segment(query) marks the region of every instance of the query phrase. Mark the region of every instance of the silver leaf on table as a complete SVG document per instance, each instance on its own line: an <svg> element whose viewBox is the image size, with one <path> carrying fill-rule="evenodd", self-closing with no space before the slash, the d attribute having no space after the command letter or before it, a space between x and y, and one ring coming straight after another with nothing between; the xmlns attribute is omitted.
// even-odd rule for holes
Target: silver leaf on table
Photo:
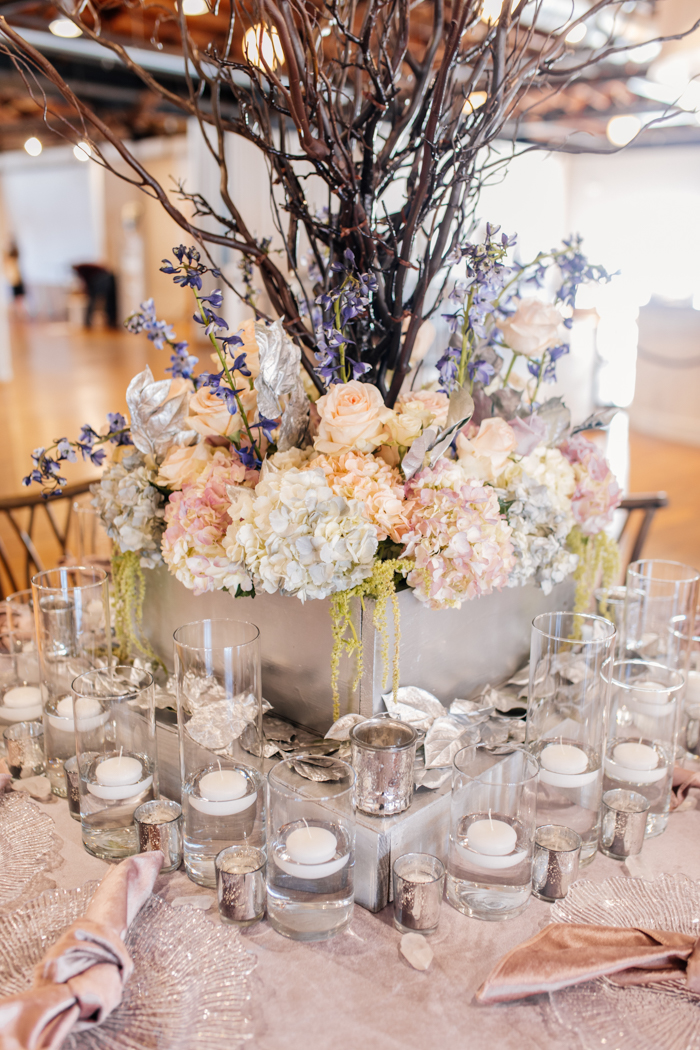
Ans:
<svg viewBox="0 0 700 1050"><path fill-rule="evenodd" d="M435 790L442 786L450 777L452 771L450 766L443 768L435 768L427 769L424 767L416 770L415 777L415 784L416 788L421 787L431 790Z"/></svg>
<svg viewBox="0 0 700 1050"><path fill-rule="evenodd" d="M453 715L446 715L435 720L426 734L424 745L426 769L450 766L457 752L465 747L479 742L482 728L478 725L469 725L465 720Z"/></svg>
<svg viewBox="0 0 700 1050"><path fill-rule="evenodd" d="M243 749L257 757L262 757L268 759L280 754L279 742L264 739L261 747L257 726L252 723L248 723L238 739L239 743Z"/></svg>
<svg viewBox="0 0 700 1050"><path fill-rule="evenodd" d="M159 458L163 457L173 444L186 446L197 442L198 434L186 426L191 390L186 386L174 396L170 396L173 380L155 380L148 366L132 379L127 389L126 398L131 424L131 434L134 445L141 453Z"/></svg>
<svg viewBox="0 0 700 1050"><path fill-rule="evenodd" d="M335 759L319 756L312 756L306 755L292 761L292 765L297 773L308 780L317 782L338 781L344 779L345 771Z"/></svg>
<svg viewBox="0 0 700 1050"><path fill-rule="evenodd" d="M278 320L272 323L256 322L255 327L255 336L259 351L260 371L253 383L257 392L257 404L260 415L270 419L276 419L282 416L277 444L279 451L285 451L297 445L307 428L309 412L309 400L305 393L300 375L301 349L286 334L281 322ZM287 406L283 409L280 399L281 395L289 395Z"/></svg>
<svg viewBox="0 0 700 1050"><path fill-rule="evenodd" d="M365 716L351 712L340 717L331 727L325 735L325 739L332 740L344 741L349 739L350 730L356 725L367 720Z"/></svg>
<svg viewBox="0 0 700 1050"><path fill-rule="evenodd" d="M589 671L584 655L567 652L562 652L554 656L551 662L550 668L552 673L556 673L571 683L578 684L584 681Z"/></svg>
<svg viewBox="0 0 700 1050"><path fill-rule="evenodd" d="M226 697L205 703L198 707L185 726L188 735L202 746L214 751L226 750L231 747L232 743L240 738L247 726L252 726L257 735L256 721L258 714L258 700L252 693L242 693L234 697Z"/></svg>
<svg viewBox="0 0 700 1050"><path fill-rule="evenodd" d="M509 738L511 729L511 720L507 719L492 719L487 723L480 727L481 742L490 746L498 744L503 744L507 742Z"/></svg>
<svg viewBox="0 0 700 1050"><path fill-rule="evenodd" d="M393 693L382 694L382 698L389 713L394 717L409 724L417 730L427 731L436 718L446 715L447 711L437 698L426 690L413 686L398 687L395 700Z"/></svg>

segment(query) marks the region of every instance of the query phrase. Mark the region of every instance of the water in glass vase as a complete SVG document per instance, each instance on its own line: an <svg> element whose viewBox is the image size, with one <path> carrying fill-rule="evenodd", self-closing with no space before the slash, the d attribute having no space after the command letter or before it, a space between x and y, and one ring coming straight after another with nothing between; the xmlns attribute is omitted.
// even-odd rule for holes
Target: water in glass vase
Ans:
<svg viewBox="0 0 700 1050"><path fill-rule="evenodd" d="M488 812L471 814L462 818L451 836L446 879L446 896L451 905L466 915L494 921L510 918L524 910L531 894L532 843L518 820L504 814Z"/></svg>
<svg viewBox="0 0 700 1050"><path fill-rule="evenodd" d="M530 752L541 762L538 780L537 813L537 825L553 824L566 826L578 833L582 841L580 864L590 863L596 855L598 844L602 787L602 769L600 756L594 749L575 740L557 736L556 738L545 738L530 746Z"/></svg>
<svg viewBox="0 0 700 1050"><path fill-rule="evenodd" d="M258 773L254 770L242 765L223 767L219 763L205 767L190 777L183 783L182 800L184 822L183 853L187 874L196 884L216 888L215 858L222 850L234 844L250 844L257 847L264 847L264 797Z"/></svg>
<svg viewBox="0 0 700 1050"><path fill-rule="evenodd" d="M627 740L615 739L609 743L606 752L604 769L603 790L619 788L636 792L646 797L650 804L646 826L646 836L651 837L661 834L667 827L670 805L673 762L667 750L660 744L649 739L635 738Z"/></svg>
<svg viewBox="0 0 700 1050"><path fill-rule="evenodd" d="M281 827L268 855L267 878L267 912L270 923L278 932L293 939L309 941L326 939L348 926L352 918L354 902L354 852L348 831L338 823L313 820L297 820Z"/></svg>
<svg viewBox="0 0 700 1050"><path fill-rule="evenodd" d="M133 818L135 809L143 803L153 799L154 767L149 757L141 753L125 753L122 748L119 752L101 754L81 767L81 816L83 844L87 852L104 859L119 859L137 854L139 850L138 837Z"/></svg>

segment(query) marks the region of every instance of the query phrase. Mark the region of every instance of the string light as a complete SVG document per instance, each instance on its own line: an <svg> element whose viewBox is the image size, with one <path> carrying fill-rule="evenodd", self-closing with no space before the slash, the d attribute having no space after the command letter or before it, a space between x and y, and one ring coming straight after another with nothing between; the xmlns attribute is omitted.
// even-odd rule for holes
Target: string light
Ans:
<svg viewBox="0 0 700 1050"><path fill-rule="evenodd" d="M205 0L183 0L182 5L182 9L185 16L190 17L199 16L207 13L209 9Z"/></svg>
<svg viewBox="0 0 700 1050"><path fill-rule="evenodd" d="M502 0L484 0L480 12L480 19L487 24L491 25L497 21L501 14ZM511 11L513 11L518 4L518 0L512 0Z"/></svg>
<svg viewBox="0 0 700 1050"><path fill-rule="evenodd" d="M616 116L609 120L606 131L607 137L612 144L618 146L625 146L635 138L641 130L642 124L639 118L632 114Z"/></svg>
<svg viewBox="0 0 700 1050"><path fill-rule="evenodd" d="M35 137L30 137L24 144L25 151L31 156L35 157L41 154L43 147L41 141Z"/></svg>
<svg viewBox="0 0 700 1050"><path fill-rule="evenodd" d="M284 63L284 55L277 31L274 27L268 29L261 24L256 24L246 31L243 42L243 53L250 64L260 69L264 69L266 64L271 69Z"/></svg>
<svg viewBox="0 0 700 1050"><path fill-rule="evenodd" d="M65 17L60 17L50 22L49 27L49 31L55 36L63 38L75 38L82 35L82 30L72 21Z"/></svg>
<svg viewBox="0 0 700 1050"><path fill-rule="evenodd" d="M566 43L575 44L580 42L587 36L587 28L585 24L581 23L575 26L566 34L565 39Z"/></svg>
<svg viewBox="0 0 700 1050"><path fill-rule="evenodd" d="M89 145L85 142L80 142L74 146L73 151L75 158L82 162L89 160L92 155L92 151Z"/></svg>
<svg viewBox="0 0 700 1050"><path fill-rule="evenodd" d="M488 96L486 91L476 91L469 94L463 106L463 112L466 114L471 114L486 103Z"/></svg>

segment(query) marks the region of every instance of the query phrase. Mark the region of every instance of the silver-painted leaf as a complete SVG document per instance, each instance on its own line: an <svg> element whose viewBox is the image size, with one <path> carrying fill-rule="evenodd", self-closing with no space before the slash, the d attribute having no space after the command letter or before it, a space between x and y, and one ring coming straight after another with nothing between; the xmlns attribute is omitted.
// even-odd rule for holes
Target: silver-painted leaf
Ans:
<svg viewBox="0 0 700 1050"><path fill-rule="evenodd" d="M293 767L299 775L309 780L317 782L338 781L342 780L346 774L345 769L334 759L321 756L315 757L305 755L303 759L299 758L292 762Z"/></svg>
<svg viewBox="0 0 700 1050"><path fill-rule="evenodd" d="M464 385L450 394L446 424L447 429L456 426L463 426L471 417L474 411L474 404L472 396Z"/></svg>
<svg viewBox="0 0 700 1050"><path fill-rule="evenodd" d="M607 427L619 410L616 406L608 408L603 408L596 411L580 424L572 429L571 434L572 436L584 431L594 429L603 429Z"/></svg>
<svg viewBox="0 0 700 1050"><path fill-rule="evenodd" d="M425 464L427 455L434 442L438 438L439 430L437 427L428 427L413 443L403 459L401 465L405 478L407 481L423 468Z"/></svg>
<svg viewBox="0 0 700 1050"><path fill-rule="evenodd" d="M538 415L545 424L547 428L545 439L545 444L550 447L557 447L568 433L571 425L571 415L569 410L563 402L561 397L555 397L547 400L538 410Z"/></svg>
<svg viewBox="0 0 700 1050"><path fill-rule="evenodd" d="M424 744L426 769L450 766L457 752L466 746L477 743L480 739L482 726L468 724L466 720L454 715L446 715L435 720L427 732Z"/></svg>
<svg viewBox="0 0 700 1050"><path fill-rule="evenodd" d="M186 386L174 396L169 397L174 380L155 381L148 366L132 379L127 389L126 397L131 423L131 434L135 447L144 454L162 458L173 444L185 445L194 444L198 437L197 432L186 427L191 392Z"/></svg>
<svg viewBox="0 0 700 1050"><path fill-rule="evenodd" d="M260 371L253 383L257 392L257 404L260 415L270 419L282 418L277 444L279 450L284 451L296 446L303 436L308 424L309 405L300 376L301 350L286 334L280 320L268 324L258 321L255 325L255 336L259 352ZM288 395L288 402L284 410L280 401L281 395Z"/></svg>

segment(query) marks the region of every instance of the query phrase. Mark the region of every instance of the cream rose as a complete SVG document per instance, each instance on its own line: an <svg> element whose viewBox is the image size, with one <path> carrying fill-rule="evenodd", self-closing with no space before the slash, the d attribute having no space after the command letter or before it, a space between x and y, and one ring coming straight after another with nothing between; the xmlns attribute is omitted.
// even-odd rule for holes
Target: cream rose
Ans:
<svg viewBox="0 0 700 1050"><path fill-rule="evenodd" d="M354 380L344 384L335 384L316 403L320 419L318 433L314 439L314 447L323 454L336 455L352 450L371 452L390 438L386 426L395 413L384 405L380 392L375 386Z"/></svg>
<svg viewBox="0 0 700 1050"><path fill-rule="evenodd" d="M205 437L216 436L231 436L237 434L243 426L240 411L231 416L224 400L220 398L208 387L203 387L190 399L188 425ZM256 404L256 394L254 390L243 390L239 397L249 420Z"/></svg>
<svg viewBox="0 0 700 1050"><path fill-rule="evenodd" d="M173 490L181 490L184 482L195 479L203 470L212 457L215 448L204 441L188 447L171 446L161 466L156 480L157 484Z"/></svg>
<svg viewBox="0 0 700 1050"><path fill-rule="evenodd" d="M422 390L412 391L399 395L396 404L396 411L401 414L409 412L415 415L422 413L430 413L432 417L425 425L432 423L441 427L445 425L447 419L449 399L443 392L420 389Z"/></svg>
<svg viewBox="0 0 700 1050"><path fill-rule="evenodd" d="M511 350L529 357L539 357L545 350L558 344L561 338L561 328L564 320L558 309L532 296L521 300L515 314L499 324L505 342Z"/></svg>

